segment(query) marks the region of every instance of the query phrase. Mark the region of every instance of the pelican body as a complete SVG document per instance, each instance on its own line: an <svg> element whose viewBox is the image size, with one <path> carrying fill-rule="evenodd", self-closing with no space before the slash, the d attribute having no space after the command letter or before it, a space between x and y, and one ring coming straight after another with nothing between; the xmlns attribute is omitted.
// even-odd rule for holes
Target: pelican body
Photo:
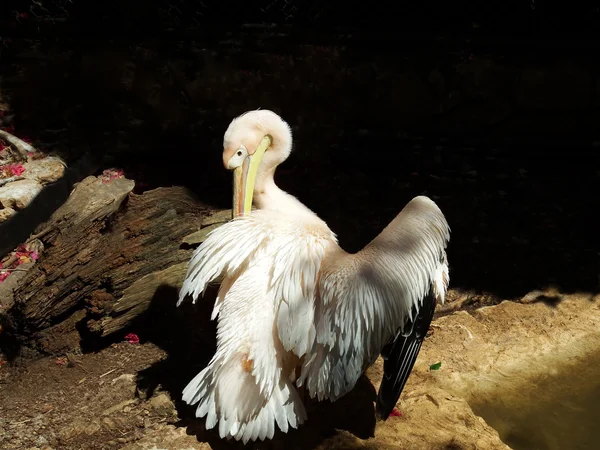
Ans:
<svg viewBox="0 0 600 450"><path fill-rule="evenodd" d="M303 387L311 398L334 401L349 392L366 369L382 354L384 361L384 376L379 390L375 409L378 417L385 420L394 408L416 359L434 313L436 302L443 302L449 281L446 251L450 230L443 214L433 201L422 195L411 200L385 229L357 254L346 253L339 245L335 234L315 213L274 183L274 172L292 150L292 133L287 123L268 109L246 112L232 121L224 136L223 164L234 173L233 220L213 231L192 256L178 304L189 294L195 302L210 282L220 278L221 282L211 319L218 319L217 350L207 367L192 379L183 392L183 400L196 407L196 417L206 417L206 429L218 426L220 437L244 441L273 438L276 426L284 432L297 427L308 418L298 388Z"/></svg>

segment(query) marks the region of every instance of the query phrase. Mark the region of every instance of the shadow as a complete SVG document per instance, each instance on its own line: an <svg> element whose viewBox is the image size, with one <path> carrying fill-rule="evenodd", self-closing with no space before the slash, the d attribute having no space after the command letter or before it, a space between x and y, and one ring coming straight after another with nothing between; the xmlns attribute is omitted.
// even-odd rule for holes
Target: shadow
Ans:
<svg viewBox="0 0 600 450"><path fill-rule="evenodd" d="M346 431L360 439L365 440L374 436L376 421L373 405L376 395L375 389L367 377L363 376L359 380L355 388L345 396L335 402L318 402L308 399L304 401L307 409L308 420L297 429L290 429L287 434L277 430L272 440L251 442L245 445L239 441L220 439L217 428L206 430L204 425L205 421L194 417L193 408L187 407L188 411L183 417L176 425L186 427L187 435L194 435L199 442L207 442L213 449L246 449L250 448L260 450L289 449L305 449L314 448L340 430Z"/></svg>
<svg viewBox="0 0 600 450"><path fill-rule="evenodd" d="M313 160L310 166L311 182L306 184L301 169L292 169L279 178L279 184L319 214L338 235L342 247L348 251L357 251L377 235L415 195L427 195L435 201L444 213L452 230L448 251L451 287L491 294L499 299L518 299L532 290L555 286L561 293L600 292L596 247L589 245L597 240L589 197L600 179L595 166L595 153L591 147L557 147L552 154L542 145L521 148L512 146L471 149L457 141L448 141L440 148L435 144L418 144L394 137L385 138L352 136L341 142L340 147L351 149L336 165ZM369 146L376 148L389 147L397 149L397 153L389 155L387 164L381 166L378 159L361 158L358 148ZM541 154L545 164L540 165Z"/></svg>
<svg viewBox="0 0 600 450"><path fill-rule="evenodd" d="M548 306L553 307L557 306L560 302L562 298L562 296L556 295L541 295L537 297L536 297L534 301L532 302L536 303L538 302L543 303ZM592 298L594 297L589 297Z"/></svg>
<svg viewBox="0 0 600 450"><path fill-rule="evenodd" d="M530 373L518 378L499 380L493 387L473 395L473 399L469 402L475 414L482 417L490 426L497 430L502 441L515 450L562 448L581 450L594 448L600 436L600 431L595 425L600 415L600 384L597 379L600 372L600 354L597 350L586 354L585 358L578 357L552 361L552 374L545 376L534 376ZM558 411L549 414L548 411Z"/></svg>
<svg viewBox="0 0 600 450"><path fill-rule="evenodd" d="M332 228L347 251L359 250L382 230L414 195L426 194L435 200L447 217L452 233L448 252L451 269L451 286L489 293L501 299L517 299L529 291L552 284L565 292L599 290L598 257L592 244L596 239L590 194L597 189L598 177L595 146L597 113L592 107L574 112L528 111L520 110L511 75L533 51L531 46L510 58L491 45L489 58L507 70L496 74L502 82L481 87L489 97L506 96L510 113L504 121L472 124L472 120L443 108L443 97L428 80L432 70L438 66L447 90L462 93L460 109L477 113L481 99L471 91L469 73L463 75L456 67L465 67L465 43L456 41L434 44L424 39L403 48L401 57L352 43L343 52L335 46L286 47L294 38L265 39L257 50L251 43L256 34L241 30L192 35L185 45L173 46L172 41L120 36L109 42L99 41L87 35L76 41L67 34L54 40L42 40L32 53L29 40L16 38L3 50L0 91L9 91L18 133L33 134L75 165L87 151L98 170L117 166L136 182L135 193L162 186L185 185L206 205L225 208L231 204L231 174L221 167L222 134L233 117L251 108L270 108L283 115L293 128L296 149L276 174L278 184L320 215ZM65 199L73 182L53 187L22 213L0 228L0 254L14 248ZM543 67L555 66L550 53L539 57ZM556 129L553 123L568 123L570 128ZM91 167L82 171L76 180L93 171ZM587 61L584 53L573 65ZM38 69L42 55L45 70ZM90 21L96 14L82 15Z"/></svg>
<svg viewBox="0 0 600 450"><path fill-rule="evenodd" d="M22 356L22 343L16 337L8 323L0 323L1 330L0 335L0 352L5 356L8 361L12 362L20 356Z"/></svg>
<svg viewBox="0 0 600 450"><path fill-rule="evenodd" d="M158 387L171 393L178 410L183 406L179 400L182 390L191 379L208 364L216 349L216 323L209 320L211 314L216 288L209 288L204 299L199 299L195 305L189 300L177 308L178 290L163 285L156 292L147 311L133 322L129 328L135 329L141 340L151 342L166 352L168 357L138 374L138 385L150 397Z"/></svg>
<svg viewBox="0 0 600 450"><path fill-rule="evenodd" d="M374 402L376 395L374 387L364 375L352 391L336 402L317 402L306 398L308 421L297 430L291 430L286 434L277 431L273 440L244 445L240 442L223 440L218 436L218 429L205 430L204 419L195 418L195 406L189 406L181 400L181 393L189 381L208 364L216 349L216 323L209 320L217 288L209 288L205 297L194 305L188 300L179 307L175 306L178 296L177 290L166 286L158 289L148 310L131 325L142 341L152 342L166 352L166 358L139 372L137 380L138 387L149 399L157 389L167 390L175 404L180 420L176 425L186 428L188 434L195 435L199 442L207 442L215 449L255 448L260 449L314 448L321 441L334 434L336 429L345 430L362 439L372 438L375 428Z"/></svg>

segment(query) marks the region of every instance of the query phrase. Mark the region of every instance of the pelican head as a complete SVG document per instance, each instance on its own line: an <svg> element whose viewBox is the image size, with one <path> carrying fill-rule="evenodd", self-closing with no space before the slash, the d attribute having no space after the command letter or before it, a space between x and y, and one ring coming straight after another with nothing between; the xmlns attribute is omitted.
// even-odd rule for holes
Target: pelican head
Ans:
<svg viewBox="0 0 600 450"><path fill-rule="evenodd" d="M233 215L236 216L250 213L255 191L259 193L264 190L265 183L272 180L275 168L287 158L291 152L292 136L290 126L274 112L267 110L256 110L247 112L236 118L231 122L225 133L223 145L223 162L226 169L234 171L234 184Z"/></svg>

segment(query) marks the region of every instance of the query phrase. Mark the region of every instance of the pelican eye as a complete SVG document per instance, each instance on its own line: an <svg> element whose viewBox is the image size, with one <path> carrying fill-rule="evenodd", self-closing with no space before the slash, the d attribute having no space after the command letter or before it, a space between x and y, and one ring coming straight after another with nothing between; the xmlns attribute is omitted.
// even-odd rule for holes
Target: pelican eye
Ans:
<svg viewBox="0 0 600 450"><path fill-rule="evenodd" d="M242 165L244 160L248 155L248 152L245 146L242 144L238 149L233 155L228 162L228 168L230 169L234 169Z"/></svg>

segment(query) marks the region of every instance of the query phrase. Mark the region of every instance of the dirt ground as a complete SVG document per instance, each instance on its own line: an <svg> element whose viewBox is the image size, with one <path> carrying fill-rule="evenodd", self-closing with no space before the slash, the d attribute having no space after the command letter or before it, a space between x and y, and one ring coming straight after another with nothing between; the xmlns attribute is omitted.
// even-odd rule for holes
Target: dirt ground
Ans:
<svg viewBox="0 0 600 450"><path fill-rule="evenodd" d="M35 361L19 360L0 367L0 387L2 411L0 418L0 447L4 449L60 449L163 448L167 449L242 448L242 444L220 440L216 432L203 430L203 422L193 417L193 409L183 405L178 399L186 378L172 371L172 378L162 383L169 357L166 351L150 341L135 342L130 335L129 340L115 343L97 352L72 353L59 357L44 357ZM405 395L409 400L402 405L402 416L394 416L375 430L373 407L376 386L381 375L381 367L379 363L369 371L375 386L365 376L351 394L334 404L310 404L308 408L310 419L306 426L287 435L278 434L273 442L249 444L250 448L423 448L419 446L438 443L440 448L473 448L476 433L483 434L476 439L488 439L492 448L503 448L495 432L474 415L464 400L457 398L450 402L445 395L425 405L409 401L414 389L408 389ZM448 421L447 428L440 424L439 402L446 403L445 414L456 409L459 417L472 422L468 427ZM411 422L427 422L439 429L437 437L428 436L426 432L412 427ZM194 371L193 367L180 367L182 373ZM435 403L439 404L432 413L427 411ZM405 434L408 429L411 433L403 438L397 434ZM429 395L438 395L434 388ZM425 413L432 417L424 420ZM402 447L398 443L398 439L404 442Z"/></svg>
<svg viewBox="0 0 600 450"><path fill-rule="evenodd" d="M268 449L509 449L500 439L522 444L519 448L564 448L559 435L548 430L569 428L575 419L579 429L569 441L575 449L585 449L595 439L577 406L578 398L594 392L598 384L576 381L573 374L579 373L591 380L598 379L592 362L600 341L597 326L600 297L587 294L564 295L555 291L536 291L523 298L522 303L508 302L471 311L459 311L435 320L399 404L399 414L376 424L373 412L373 403L382 368L379 360L350 394L337 402L308 405L309 420L300 430L284 435L278 433L273 441L249 444L247 448ZM98 352L43 358L24 364L4 365L0 370L0 392L2 396L2 415L0 419L0 447L4 449L72 449L183 450L244 448L241 443L221 440L215 431L204 431L203 422L194 418L192 409L178 401L185 378L173 370L163 384L156 384L158 367L168 362L169 354L151 342L137 342L130 336L128 341L115 343ZM578 385L569 387L567 396L553 391L562 388L561 372ZM482 414L498 428L500 435L477 414ZM438 371L431 370L430 365L442 362ZM535 389L536 385L545 386L543 393ZM531 422L530 429L521 426ZM180 367L183 372L193 368Z"/></svg>
<svg viewBox="0 0 600 450"><path fill-rule="evenodd" d="M143 410L139 409L135 381L138 373L165 355L153 345L133 345L126 342L112 346L101 352L83 355L70 355L71 359L51 357L41 359L22 367L3 367L0 371L2 396L2 417L0 421L0 434L3 448L19 449L32 447L45 448L113 448L140 437L145 428L172 418L170 410L165 416L164 409L155 401ZM114 413L124 411L133 413L116 418Z"/></svg>

